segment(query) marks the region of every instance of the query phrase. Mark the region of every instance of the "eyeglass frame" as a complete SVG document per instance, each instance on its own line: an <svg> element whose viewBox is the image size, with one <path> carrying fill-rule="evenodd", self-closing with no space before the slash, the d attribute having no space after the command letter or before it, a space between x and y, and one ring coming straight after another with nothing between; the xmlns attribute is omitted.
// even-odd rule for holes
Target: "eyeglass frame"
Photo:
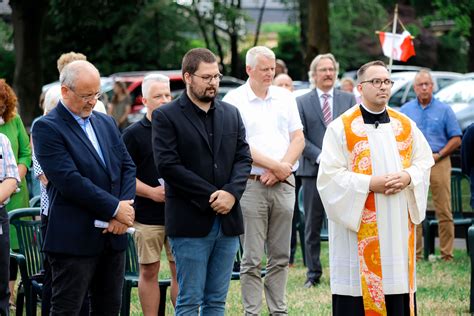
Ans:
<svg viewBox="0 0 474 316"><path fill-rule="evenodd" d="M103 92L98 92L92 95L87 96L83 96L76 93L71 87L67 86L66 86L69 90L73 92L77 97L81 98L83 102L88 102L92 100L98 100L103 94Z"/></svg>
<svg viewBox="0 0 474 316"><path fill-rule="evenodd" d="M383 80L379 78L375 78L370 80L361 81L360 84L367 83L371 83L374 88L378 88L377 89L382 87L382 83L386 85L387 86L392 87L394 83L394 81L390 79L387 79ZM377 85L373 82L376 81L380 81L380 84Z"/></svg>
<svg viewBox="0 0 474 316"><path fill-rule="evenodd" d="M191 76L195 76L201 78L204 82L209 83L211 83L213 79L214 79L219 82L221 81L224 76L223 74L219 73L218 74L210 76L202 76L195 74L191 74Z"/></svg>

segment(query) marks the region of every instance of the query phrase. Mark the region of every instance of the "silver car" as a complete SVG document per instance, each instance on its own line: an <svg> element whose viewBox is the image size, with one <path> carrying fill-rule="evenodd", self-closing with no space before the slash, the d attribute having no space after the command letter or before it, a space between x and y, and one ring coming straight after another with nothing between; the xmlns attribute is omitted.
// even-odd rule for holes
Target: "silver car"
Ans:
<svg viewBox="0 0 474 316"><path fill-rule="evenodd" d="M474 122L474 76L469 76L469 73L465 78L454 83L435 94L435 97L441 101L448 104L452 107L462 131L464 132L465 129Z"/></svg>

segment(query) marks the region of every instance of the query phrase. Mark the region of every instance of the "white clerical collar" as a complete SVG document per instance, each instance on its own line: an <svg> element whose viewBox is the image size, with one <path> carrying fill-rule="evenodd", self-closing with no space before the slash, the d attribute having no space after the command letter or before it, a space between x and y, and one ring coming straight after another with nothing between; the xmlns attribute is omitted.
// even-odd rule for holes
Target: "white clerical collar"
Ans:
<svg viewBox="0 0 474 316"><path fill-rule="evenodd" d="M372 114L380 114L384 112L386 110L384 106L384 109L378 112L372 111L367 108L362 102L361 105L367 112L368 112Z"/></svg>

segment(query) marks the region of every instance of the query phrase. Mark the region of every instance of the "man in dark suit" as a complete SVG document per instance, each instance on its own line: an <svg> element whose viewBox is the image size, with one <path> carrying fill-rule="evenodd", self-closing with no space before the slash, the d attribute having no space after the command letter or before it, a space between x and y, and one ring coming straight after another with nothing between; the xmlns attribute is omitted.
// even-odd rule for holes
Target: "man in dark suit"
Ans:
<svg viewBox="0 0 474 316"><path fill-rule="evenodd" d="M309 288L319 283L322 273L320 258L321 239L320 239L321 229L325 215L324 209L316 187L316 182L323 139L328 124L356 103L355 96L351 93L343 92L334 88L338 72L338 64L332 54L322 54L315 57L310 66L310 76L315 88L310 92L297 98L297 105L304 128L305 142L305 147L300 160L300 165L297 174L302 180L302 184L305 214L305 260L307 267L307 277L304 286Z"/></svg>
<svg viewBox="0 0 474 316"><path fill-rule="evenodd" d="M100 76L98 70L88 61L76 61L67 65L60 74L62 100L55 109L36 123L33 135L36 156L46 176L49 180L47 188L50 203L49 210L49 221L45 236L43 250L47 253L52 269L52 304L51 315L77 315L85 296L89 290L91 314L104 315L117 315L120 309L122 285L125 265L125 253L127 238L124 234L129 226L133 226L134 212L132 205L135 192L135 167L121 139L119 131L112 118L92 110L100 94ZM109 223L109 227L103 230L94 227L94 220L101 220Z"/></svg>
<svg viewBox="0 0 474 316"><path fill-rule="evenodd" d="M245 129L239 112L235 107L215 99L221 77L216 58L208 49L199 48L190 50L184 57L182 63L182 72L187 90L177 99L155 110L152 119L152 138L156 166L166 185L165 221L166 233L169 237L176 264L179 290L176 308L176 315L198 314L201 307L201 315L224 315L225 302L235 255L239 245L238 236L243 233L243 222L239 201L245 189L251 166L249 147L245 139Z"/></svg>

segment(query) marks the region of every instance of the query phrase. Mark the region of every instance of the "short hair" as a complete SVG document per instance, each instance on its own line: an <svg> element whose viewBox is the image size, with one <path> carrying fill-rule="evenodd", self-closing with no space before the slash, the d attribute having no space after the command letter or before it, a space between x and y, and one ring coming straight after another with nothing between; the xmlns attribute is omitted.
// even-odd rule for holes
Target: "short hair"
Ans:
<svg viewBox="0 0 474 316"><path fill-rule="evenodd" d="M157 82L166 83L169 87L170 81L169 77L166 76L162 74L157 73L153 73L144 77L142 84L141 91L142 89L142 96L145 97L147 96L149 89L152 83Z"/></svg>
<svg viewBox="0 0 474 316"><path fill-rule="evenodd" d="M95 66L91 63L87 61L79 60L81 61L74 61L66 65L62 70L60 74L60 84L68 87L72 89L75 89L75 84L81 72L84 71L84 67L91 67L97 72L98 76L100 76L99 72Z"/></svg>
<svg viewBox="0 0 474 316"><path fill-rule="evenodd" d="M188 51L184 56L182 62L182 76L184 81L184 73L194 74L197 70L201 62L208 63L213 63L217 62L216 56L209 50L205 48L196 48Z"/></svg>
<svg viewBox="0 0 474 316"><path fill-rule="evenodd" d="M248 50L246 54L246 66L249 66L254 69L257 64L257 59L259 56L263 56L270 59L276 59L275 55L273 51L267 47L263 46L255 46Z"/></svg>
<svg viewBox="0 0 474 316"><path fill-rule="evenodd" d="M315 71L319 63L322 59L330 59L332 62L334 66L335 70L335 77L337 78L339 70L339 64L336 60L333 54L329 53L325 54L320 54L315 57L311 62L308 74L309 79L312 84L315 84L312 78Z"/></svg>
<svg viewBox="0 0 474 316"><path fill-rule="evenodd" d="M0 79L0 101L3 101L6 106L6 108L2 116L4 122L7 122L14 118L16 114L17 98L16 94L15 93L11 87L6 83L5 79Z"/></svg>
<svg viewBox="0 0 474 316"><path fill-rule="evenodd" d="M360 83L363 76L368 68L375 66L380 66L385 68L386 69L387 69L386 65L383 61L379 60L375 60L367 63L361 66L357 72L357 81Z"/></svg>
<svg viewBox="0 0 474 316"><path fill-rule="evenodd" d="M45 115L55 108L61 98L61 86L59 85L54 85L46 91L45 95L45 99L43 104L44 112Z"/></svg>
<svg viewBox="0 0 474 316"><path fill-rule="evenodd" d="M421 68L416 74L414 78L414 82L416 82L417 79L420 75L425 74L429 76L431 82L433 82L433 79L431 74L430 69L426 68Z"/></svg>
<svg viewBox="0 0 474 316"><path fill-rule="evenodd" d="M345 83L346 82L350 82L348 83L352 84L352 86L355 86L355 83L353 79L349 77L345 77L341 79L340 82L341 85Z"/></svg>
<svg viewBox="0 0 474 316"><path fill-rule="evenodd" d="M87 60L87 58L84 54L71 51L72 52L62 54L58 59L57 62L57 67L60 74L61 72L66 65L74 61L79 60Z"/></svg>

